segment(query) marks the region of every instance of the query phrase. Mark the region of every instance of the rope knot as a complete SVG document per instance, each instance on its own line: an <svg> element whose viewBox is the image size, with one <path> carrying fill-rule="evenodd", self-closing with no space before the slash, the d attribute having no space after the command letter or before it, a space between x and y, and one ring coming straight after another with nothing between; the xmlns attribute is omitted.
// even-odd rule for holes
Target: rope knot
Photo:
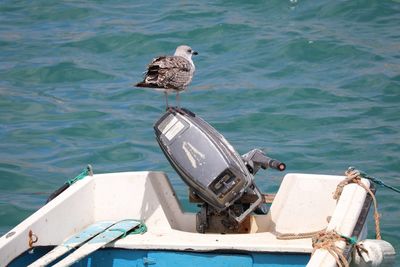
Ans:
<svg viewBox="0 0 400 267"><path fill-rule="evenodd" d="M312 241L312 245L314 249L314 250L321 249L325 249L330 248L336 244L333 244L337 241L341 241L342 237L335 231L321 231L319 232L313 236Z"/></svg>
<svg viewBox="0 0 400 267"><path fill-rule="evenodd" d="M347 177L341 182L337 185L336 191L333 193L333 197L335 200L339 199L340 196L345 186L351 183L355 183L360 185L361 187L362 185L361 179L361 175L360 171L353 168L354 167L349 167L347 171L345 173Z"/></svg>
<svg viewBox="0 0 400 267"><path fill-rule="evenodd" d="M338 241L343 241L347 243L345 244L350 244L354 245L356 242L355 238L352 238L341 235L333 230L331 231L322 231L316 234L312 239L313 253L318 249L325 249L335 258L336 262L339 267L348 267L349 264L341 249L334 244Z"/></svg>
<svg viewBox="0 0 400 267"><path fill-rule="evenodd" d="M366 177L366 175L353 167L349 167L345 173L347 177L337 185L336 191L333 194L333 199L338 200L345 186L351 183L355 183L357 184L366 190L371 197L373 201L374 205L374 217L375 223L376 239L380 240L381 239L380 228L380 214L378 213L377 202L376 198L374 194L369 187L368 187L363 183L361 179Z"/></svg>

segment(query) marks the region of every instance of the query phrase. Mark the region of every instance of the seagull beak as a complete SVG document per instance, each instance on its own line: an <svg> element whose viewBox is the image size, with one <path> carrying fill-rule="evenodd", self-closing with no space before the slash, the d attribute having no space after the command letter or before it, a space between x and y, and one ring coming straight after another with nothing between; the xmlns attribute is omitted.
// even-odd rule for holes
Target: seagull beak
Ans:
<svg viewBox="0 0 400 267"><path fill-rule="evenodd" d="M197 51L193 51L192 54L193 55L198 55L198 52Z"/></svg>

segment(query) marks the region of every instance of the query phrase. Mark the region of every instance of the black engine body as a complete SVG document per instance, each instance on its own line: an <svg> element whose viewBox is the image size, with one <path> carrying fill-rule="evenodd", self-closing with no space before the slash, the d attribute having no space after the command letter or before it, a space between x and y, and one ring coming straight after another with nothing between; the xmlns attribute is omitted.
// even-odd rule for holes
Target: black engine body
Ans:
<svg viewBox="0 0 400 267"><path fill-rule="evenodd" d="M253 184L253 176L249 171L241 157L227 141L224 137L205 121L188 110L175 108L170 107L155 124L154 128L157 140L163 152L171 164L186 184L202 199L218 211L228 211L231 217L240 222L261 203L262 197L260 192L257 187ZM230 208L244 193L249 191L257 196L256 201L250 205L247 209L238 213Z"/></svg>

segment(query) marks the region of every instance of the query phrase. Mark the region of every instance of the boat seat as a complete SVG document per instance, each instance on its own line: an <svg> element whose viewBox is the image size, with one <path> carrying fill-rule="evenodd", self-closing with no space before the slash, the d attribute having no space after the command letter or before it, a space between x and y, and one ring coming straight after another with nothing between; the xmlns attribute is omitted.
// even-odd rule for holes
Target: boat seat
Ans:
<svg viewBox="0 0 400 267"><path fill-rule="evenodd" d="M259 223L259 228L256 232L271 232L279 234L290 233L304 233L318 231L326 228L335 209L337 201L332 196L339 182L343 180L344 176L317 175L305 174L287 174L284 178L266 217L262 219L263 223Z"/></svg>

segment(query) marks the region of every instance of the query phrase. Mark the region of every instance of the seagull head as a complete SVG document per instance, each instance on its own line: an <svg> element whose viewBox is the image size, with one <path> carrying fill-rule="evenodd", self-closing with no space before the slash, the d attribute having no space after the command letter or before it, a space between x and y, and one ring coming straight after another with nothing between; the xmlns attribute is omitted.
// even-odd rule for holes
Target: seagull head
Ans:
<svg viewBox="0 0 400 267"><path fill-rule="evenodd" d="M176 49L174 56L180 56L185 58L191 61L191 59L192 55L196 55L199 53L195 51L190 47L186 45L180 45L182 46L178 46Z"/></svg>

